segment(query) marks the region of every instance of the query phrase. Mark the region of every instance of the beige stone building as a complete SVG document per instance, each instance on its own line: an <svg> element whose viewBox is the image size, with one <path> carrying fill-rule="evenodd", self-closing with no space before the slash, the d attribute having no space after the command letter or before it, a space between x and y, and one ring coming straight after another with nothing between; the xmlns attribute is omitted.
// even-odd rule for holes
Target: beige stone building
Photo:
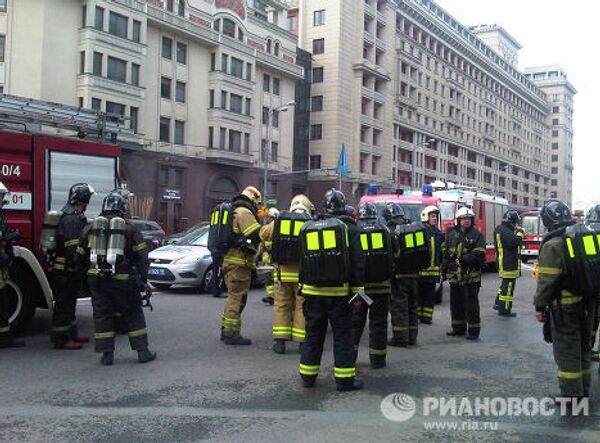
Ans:
<svg viewBox="0 0 600 443"><path fill-rule="evenodd" d="M534 82L536 86L545 92L550 112L547 117L546 123L550 129L550 184L549 189L551 198L563 199L570 207L572 203L573 176L573 99L577 91L568 80L566 74L562 68L554 65L529 68L525 69L526 76Z"/></svg>
<svg viewBox="0 0 600 443"><path fill-rule="evenodd" d="M207 215L211 204L234 193L247 184L262 187L262 166L266 151L272 170L287 171L292 170L294 109L280 113L276 109L294 100L295 82L303 77L303 68L296 64L297 37L287 31L287 6L279 0L0 0L0 46L2 50L0 65L0 86L5 93L123 114L138 137L138 144L124 153L125 179L136 184L138 189L150 189L155 204L154 215L173 231L181 219L199 220ZM273 180L269 194L287 197L292 191L290 183ZM127 159L136 152L135 162Z"/></svg>
<svg viewBox="0 0 600 443"><path fill-rule="evenodd" d="M496 29L489 30L511 44L514 50L507 59L489 46L471 30L430 0L298 0L298 33L301 47L313 52L311 136L310 164L315 171L309 175L313 182L329 185L336 179L320 169L335 168L342 143L347 146L350 175L348 179L355 197L362 195L368 183L378 183L388 189L411 186L417 187L437 179L448 180L505 196L515 206L539 206L549 194L548 128L547 121L549 110L545 93L515 68L517 43Z"/></svg>

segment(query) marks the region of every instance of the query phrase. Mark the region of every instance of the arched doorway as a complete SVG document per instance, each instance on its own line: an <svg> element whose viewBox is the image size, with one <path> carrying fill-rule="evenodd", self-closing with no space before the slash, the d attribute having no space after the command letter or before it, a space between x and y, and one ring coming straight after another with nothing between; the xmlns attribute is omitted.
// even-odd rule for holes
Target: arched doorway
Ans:
<svg viewBox="0 0 600 443"><path fill-rule="evenodd" d="M206 213L208 214L212 208L224 201L230 201L232 198L240 193L239 185L234 180L229 177L221 175L212 180L208 188L206 199L208 205L206 208Z"/></svg>

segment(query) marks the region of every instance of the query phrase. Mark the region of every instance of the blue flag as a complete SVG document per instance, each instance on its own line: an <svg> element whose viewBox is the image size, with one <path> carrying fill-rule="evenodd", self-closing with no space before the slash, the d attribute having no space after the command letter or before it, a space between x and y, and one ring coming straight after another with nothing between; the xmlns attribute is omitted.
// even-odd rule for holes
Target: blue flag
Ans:
<svg viewBox="0 0 600 443"><path fill-rule="evenodd" d="M349 173L348 168L346 151L345 144L342 144L342 147L338 161L336 172L339 175L344 176L348 176Z"/></svg>

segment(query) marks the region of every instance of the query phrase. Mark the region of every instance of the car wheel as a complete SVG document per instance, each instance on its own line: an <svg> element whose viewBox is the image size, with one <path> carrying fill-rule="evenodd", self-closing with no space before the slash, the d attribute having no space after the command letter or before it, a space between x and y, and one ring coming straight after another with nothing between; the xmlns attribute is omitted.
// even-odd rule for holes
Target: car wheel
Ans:
<svg viewBox="0 0 600 443"><path fill-rule="evenodd" d="M205 272L200 291L202 293L211 291L210 285L213 277L213 266L211 265ZM224 279L221 274L219 281L219 286L217 291L212 291L213 297L218 297L225 288Z"/></svg>
<svg viewBox="0 0 600 443"><path fill-rule="evenodd" d="M153 287L154 287L159 290L165 290L169 289L172 285L171 284L167 284L151 283Z"/></svg>

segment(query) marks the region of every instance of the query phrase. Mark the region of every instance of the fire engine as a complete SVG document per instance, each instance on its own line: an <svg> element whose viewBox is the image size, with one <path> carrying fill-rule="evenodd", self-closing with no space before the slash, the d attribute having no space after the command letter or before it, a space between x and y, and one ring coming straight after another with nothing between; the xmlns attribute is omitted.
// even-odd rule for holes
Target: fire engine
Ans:
<svg viewBox="0 0 600 443"><path fill-rule="evenodd" d="M79 138L88 134L98 134L102 140L107 133L117 134L128 131L121 128L122 119L114 119L96 111L0 94L0 179L10 191L10 203L3 208L10 228L19 230L22 238L14 246L15 258L10 268L7 286L9 305L9 321L14 329L23 329L32 318L37 308L53 309L53 299L50 278L51 271L45 262L40 246L40 239L46 211L61 209L66 202L69 187L76 182L89 182L97 193L91 200L86 213L92 217L99 213L104 195L117 186L120 148L113 144L88 141ZM52 127L62 131L73 131L74 137L46 135L42 132L42 124L45 131Z"/></svg>
<svg viewBox="0 0 600 443"><path fill-rule="evenodd" d="M469 207L475 214L475 226L482 234L486 243L486 264L492 264L496 262L496 256L493 233L495 229L501 222L503 214L508 208L508 201L503 198L477 192L472 190L454 189L442 190L436 191L432 194L440 200L440 206L442 230L445 234L449 227L455 226L455 221L454 216L457 209L463 206Z"/></svg>
<svg viewBox="0 0 600 443"><path fill-rule="evenodd" d="M527 261L530 258L537 259L542 241L547 231L541 220L539 208L534 210L522 211L519 214L521 218L521 225L524 231L523 248L521 254L523 261Z"/></svg>
<svg viewBox="0 0 600 443"><path fill-rule="evenodd" d="M435 197L424 195L420 192L408 191L407 193L399 192L395 194L372 194L361 197L359 205L366 202L370 202L375 204L379 216L382 216L383 210L386 204L391 203L397 203L401 205L404 210L407 217L413 222L420 221L420 213L426 206L433 205L439 208L439 199Z"/></svg>

